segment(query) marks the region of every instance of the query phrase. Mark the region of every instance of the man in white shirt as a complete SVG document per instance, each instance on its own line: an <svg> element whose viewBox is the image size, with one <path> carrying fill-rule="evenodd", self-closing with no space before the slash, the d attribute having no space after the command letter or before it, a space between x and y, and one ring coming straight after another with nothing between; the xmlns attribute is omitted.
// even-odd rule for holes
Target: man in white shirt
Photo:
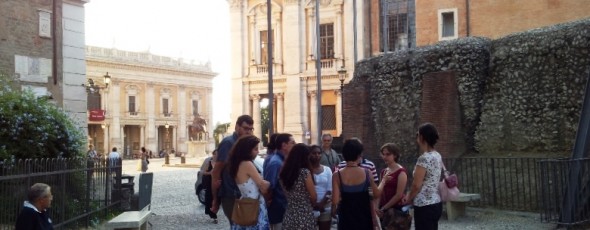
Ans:
<svg viewBox="0 0 590 230"><path fill-rule="evenodd" d="M114 160L120 158L120 154L117 152L117 148L115 147L113 147L112 150L111 154L110 152L108 156L109 160Z"/></svg>

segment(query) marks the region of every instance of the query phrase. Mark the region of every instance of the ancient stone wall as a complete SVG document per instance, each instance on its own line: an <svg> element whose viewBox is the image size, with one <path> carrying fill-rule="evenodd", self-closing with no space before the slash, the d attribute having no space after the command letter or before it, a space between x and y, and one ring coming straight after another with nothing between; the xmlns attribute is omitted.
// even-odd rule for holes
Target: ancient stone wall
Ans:
<svg viewBox="0 0 590 230"><path fill-rule="evenodd" d="M590 73L590 19L578 22L559 25L511 35L494 41L491 50L490 75L484 94L481 121L476 133L476 148L481 152L496 152L500 151L536 153L543 152L570 153L574 143L586 82Z"/></svg>
<svg viewBox="0 0 590 230"><path fill-rule="evenodd" d="M439 72L451 72L457 84L445 84L457 89L456 99L459 105L459 125L435 124L443 129L454 130L459 126L457 133L462 133L464 147L439 149L446 156L456 156L473 152L481 152L493 154L504 152L516 152L535 153L539 151L567 152L572 146L580 113L584 87L590 71L590 20L584 20L516 34L493 41L485 38L469 37L404 51L386 54L357 63L354 80L344 87L343 137L347 138L353 136L360 137L366 146L365 154L371 159L379 161L378 149L383 143L392 142L399 144L406 158L414 158L417 151L415 136L418 125L423 121L421 107L425 96L423 91L423 76ZM462 143L441 135L441 143ZM429 104L436 103L439 98L430 96ZM460 148L462 152L452 152Z"/></svg>

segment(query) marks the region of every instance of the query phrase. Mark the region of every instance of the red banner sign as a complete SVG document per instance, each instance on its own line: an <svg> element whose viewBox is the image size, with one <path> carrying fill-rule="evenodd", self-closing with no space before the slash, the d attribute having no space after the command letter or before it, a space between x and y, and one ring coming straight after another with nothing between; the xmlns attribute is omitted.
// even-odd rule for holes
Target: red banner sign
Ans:
<svg viewBox="0 0 590 230"><path fill-rule="evenodd" d="M90 110L89 113L89 121L104 121L105 119L105 110Z"/></svg>

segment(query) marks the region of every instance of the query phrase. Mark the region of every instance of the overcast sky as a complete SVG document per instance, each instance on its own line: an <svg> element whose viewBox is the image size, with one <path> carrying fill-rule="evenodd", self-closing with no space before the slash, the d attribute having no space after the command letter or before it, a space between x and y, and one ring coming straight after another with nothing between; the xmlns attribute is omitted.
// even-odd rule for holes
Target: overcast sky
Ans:
<svg viewBox="0 0 590 230"><path fill-rule="evenodd" d="M213 81L213 122L229 122L229 116L231 108L231 96L228 89L223 87L230 85L229 77L231 65L230 54L229 8L226 0L92 0L85 5L86 19L86 44L92 46L106 47L132 51L149 51L155 54L204 62L211 60L213 71L219 74Z"/></svg>

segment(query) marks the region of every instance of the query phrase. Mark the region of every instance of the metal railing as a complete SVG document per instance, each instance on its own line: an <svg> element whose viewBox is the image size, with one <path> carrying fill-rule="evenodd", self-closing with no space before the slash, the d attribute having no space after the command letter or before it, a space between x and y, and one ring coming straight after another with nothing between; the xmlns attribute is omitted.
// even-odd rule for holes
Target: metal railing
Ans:
<svg viewBox="0 0 590 230"><path fill-rule="evenodd" d="M52 187L53 201L49 213L55 229L77 229L98 224L100 215L105 216L109 210L120 203L119 199L112 196L117 196L117 192L113 187L116 181L120 182L121 170L121 161L90 160L85 158L57 158L49 159L6 160L0 163L0 221L0 230L13 229L18 215L26 198L29 187L35 183L45 183Z"/></svg>
<svg viewBox="0 0 590 230"><path fill-rule="evenodd" d="M471 201L468 205L479 207L491 207L508 210L537 212L541 210L539 203L539 162L548 158L482 158L469 157L465 158L446 158L443 160L447 169L457 175L459 179L459 188L462 193L477 193L481 195L480 201ZM412 172L416 162L402 162L408 173L408 186L411 186Z"/></svg>
<svg viewBox="0 0 590 230"><path fill-rule="evenodd" d="M568 226L582 224L590 222L590 158L583 158L581 159L556 159L544 160L540 162L540 190L541 194L539 202L542 207L541 214L542 221L550 222ZM572 204L566 205L567 200L565 199L568 192L573 192ZM568 184L573 182L579 185L577 190L568 191ZM572 215L569 219L564 216L566 211ZM577 181L570 181L571 178L577 178ZM573 173L578 175L575 177L571 177ZM570 211L566 207L572 207Z"/></svg>

